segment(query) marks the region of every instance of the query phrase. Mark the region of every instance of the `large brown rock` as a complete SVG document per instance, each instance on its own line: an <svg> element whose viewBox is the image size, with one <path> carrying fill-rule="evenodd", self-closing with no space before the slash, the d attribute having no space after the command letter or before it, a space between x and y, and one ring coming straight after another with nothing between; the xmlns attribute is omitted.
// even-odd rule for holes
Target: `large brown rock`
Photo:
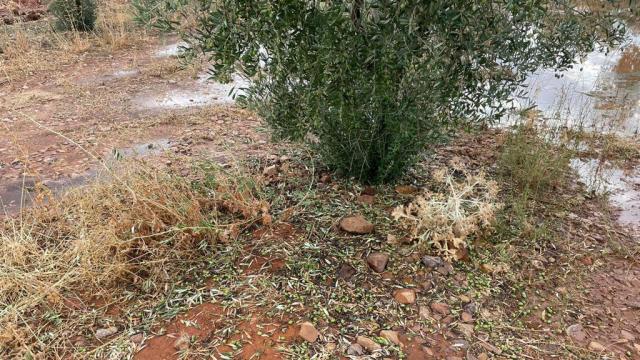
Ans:
<svg viewBox="0 0 640 360"><path fill-rule="evenodd" d="M340 228L345 231L349 233L356 234L367 234L373 232L374 228L374 225L368 221L361 215L356 215L343 218L340 222Z"/></svg>

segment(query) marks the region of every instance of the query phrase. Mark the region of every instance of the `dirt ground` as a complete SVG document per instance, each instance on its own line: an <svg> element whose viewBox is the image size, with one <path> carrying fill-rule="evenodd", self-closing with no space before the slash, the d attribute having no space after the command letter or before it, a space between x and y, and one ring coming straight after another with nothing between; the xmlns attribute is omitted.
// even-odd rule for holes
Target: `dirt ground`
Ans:
<svg viewBox="0 0 640 360"><path fill-rule="evenodd" d="M182 358L253 359L315 358L496 359L640 359L640 268L637 236L616 224L615 211L599 198L589 198L576 180L558 190L549 208L532 227L550 222L562 241L533 243L476 243L469 259L433 272L421 265L421 254L399 229L388 222L389 209L407 202L408 196L395 187L366 188L333 179L326 169L315 169L302 152L271 143L266 125L254 114L235 107L227 96L228 88L204 83L202 66L181 67L173 54L177 38L154 34L145 41L119 50L90 49L55 67L0 82L0 199L9 216L17 214L22 203L27 207L38 185L60 191L89 182L106 166L127 157L139 157L188 178L190 164L199 159L211 159L222 165L252 158L255 176L263 178L266 190L281 195L283 204L274 207L275 220L271 224L247 230L241 247L224 243L208 273L212 277L192 291L195 295L172 308L170 300L160 307L164 313L145 323L145 308L134 316L107 305L92 304L103 314L99 323L117 324L119 334L99 339L86 329L70 337L70 350L63 351L63 357L83 358L79 349L93 349L92 356L106 359L110 353L97 351L109 347L129 349L117 355L141 360ZM457 157L470 168L493 168L504 138L499 130L465 136L437 150L423 172ZM351 213L363 213L377 226L373 234L352 235L338 229L337 221ZM381 250L391 256L386 272L373 272L366 263L368 253ZM298 336L302 321L312 321L320 332L318 341L307 343ZM403 306L394 302L392 293L401 288L416 289L417 301ZM352 347L359 335L374 338L384 349L372 351ZM404 183L420 189L428 187L428 176L419 173ZM380 330L397 330L399 342L380 339Z"/></svg>

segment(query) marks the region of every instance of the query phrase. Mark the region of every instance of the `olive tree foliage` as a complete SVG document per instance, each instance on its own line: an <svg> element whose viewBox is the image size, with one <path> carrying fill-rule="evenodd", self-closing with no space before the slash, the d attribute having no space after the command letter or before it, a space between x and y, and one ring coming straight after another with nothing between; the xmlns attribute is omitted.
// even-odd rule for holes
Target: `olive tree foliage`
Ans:
<svg viewBox="0 0 640 360"><path fill-rule="evenodd" d="M218 79L227 79L236 73L251 81L243 96L243 101L257 109L280 137L291 139L311 139L326 165L365 182L391 181L415 161L421 151L465 126L482 124L500 117L510 106L509 100L528 74L540 68L565 69L573 65L578 57L594 49L621 40L624 30L617 24L608 7L595 9L576 6L565 0L342 0L328 1L293 0L200 0L196 27L187 37L191 50L206 55L212 63L211 74Z"/></svg>

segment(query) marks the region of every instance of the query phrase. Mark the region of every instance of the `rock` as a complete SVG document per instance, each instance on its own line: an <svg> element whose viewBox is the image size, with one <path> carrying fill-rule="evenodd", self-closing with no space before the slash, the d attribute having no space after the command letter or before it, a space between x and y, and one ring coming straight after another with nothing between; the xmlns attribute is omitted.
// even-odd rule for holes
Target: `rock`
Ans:
<svg viewBox="0 0 640 360"><path fill-rule="evenodd" d="M421 319L426 320L431 319L431 312L428 306L420 306L419 309L419 315Z"/></svg>
<svg viewBox="0 0 640 360"><path fill-rule="evenodd" d="M464 322L468 323L473 321L473 316L467 312L462 312L461 316L461 320Z"/></svg>
<svg viewBox="0 0 640 360"><path fill-rule="evenodd" d="M469 303L465 305L464 305L463 309L464 311L470 313L468 314L474 315L477 311L477 307L476 303L472 302Z"/></svg>
<svg viewBox="0 0 640 360"><path fill-rule="evenodd" d="M350 265L346 263L343 263L338 270L336 276L341 279L347 281L356 274L357 271Z"/></svg>
<svg viewBox="0 0 640 360"><path fill-rule="evenodd" d="M373 340L367 337L362 336L358 336L356 340L359 345L363 348L370 352L373 352L381 349L381 345L380 345Z"/></svg>
<svg viewBox="0 0 640 360"><path fill-rule="evenodd" d="M373 232L374 226L361 215L352 216L343 218L340 222L340 228L345 231L349 233L356 234L367 234Z"/></svg>
<svg viewBox="0 0 640 360"><path fill-rule="evenodd" d="M387 243L393 245L398 244L398 240L396 236L391 234L388 234L387 237Z"/></svg>
<svg viewBox="0 0 640 360"><path fill-rule="evenodd" d="M347 355L354 356L360 356L364 354L364 351L362 346L357 343L354 343L350 345L347 350Z"/></svg>
<svg viewBox="0 0 640 360"><path fill-rule="evenodd" d="M402 347L403 345L400 340L399 338L399 334L397 331L389 330L383 330L381 331L380 332L380 337L384 338L390 342L394 344Z"/></svg>
<svg viewBox="0 0 640 360"><path fill-rule="evenodd" d="M432 311L442 315L447 315L449 312L449 307L447 304L441 303L432 303L430 306L430 307Z"/></svg>
<svg viewBox="0 0 640 360"><path fill-rule="evenodd" d="M416 294L414 290L410 289L399 289L394 292L394 298L398 303L403 304L411 304L415 303L416 299Z"/></svg>
<svg viewBox="0 0 640 360"><path fill-rule="evenodd" d="M441 274L445 276L449 275L452 271L453 273L453 267L450 263L446 262L444 262L443 266L437 268L436 271Z"/></svg>
<svg viewBox="0 0 640 360"><path fill-rule="evenodd" d="M451 342L451 347L455 349L466 349L469 347L469 343L466 340L462 339L456 339Z"/></svg>
<svg viewBox="0 0 640 360"><path fill-rule="evenodd" d="M389 256L386 254L378 252L374 252L376 253L371 253L367 258L367 262L368 264L375 272L380 273L384 272L385 269L387 265Z"/></svg>
<svg viewBox="0 0 640 360"><path fill-rule="evenodd" d="M182 334L173 344L174 348L179 351L183 351L188 349L190 346L190 337L186 334Z"/></svg>
<svg viewBox="0 0 640 360"><path fill-rule="evenodd" d="M142 343L144 339L144 335L141 333L136 333L138 334L131 335L129 338L130 341L135 344L140 344Z"/></svg>
<svg viewBox="0 0 640 360"><path fill-rule="evenodd" d="M595 341L591 341L588 346L589 350L596 352L601 352L605 351L605 347L601 344Z"/></svg>
<svg viewBox="0 0 640 360"><path fill-rule="evenodd" d="M117 327L113 326L111 327L98 329L95 334L96 338L100 339L108 337L113 335L117 333L118 331Z"/></svg>
<svg viewBox="0 0 640 360"><path fill-rule="evenodd" d="M263 170L263 175L269 177L273 177L277 175L278 173L278 169L276 165L272 165L267 167Z"/></svg>
<svg viewBox="0 0 640 360"><path fill-rule="evenodd" d="M457 326L459 331L467 337L472 337L474 333L474 325L472 324L467 324L459 323Z"/></svg>
<svg viewBox="0 0 640 360"><path fill-rule="evenodd" d="M428 268L433 269L440 267L444 265L444 261L441 257L431 256L423 256L421 260L424 265Z"/></svg>
<svg viewBox="0 0 640 360"><path fill-rule="evenodd" d="M570 337L577 341L584 341L586 338L586 334L581 324L573 324L565 329L565 333Z"/></svg>
<svg viewBox="0 0 640 360"><path fill-rule="evenodd" d="M489 274L493 274L495 271L495 266L488 264L485 263L480 265L480 270L484 273Z"/></svg>
<svg viewBox="0 0 640 360"><path fill-rule="evenodd" d="M477 360L489 360L489 358L487 354L486 353L482 353L478 355Z"/></svg>
<svg viewBox="0 0 640 360"><path fill-rule="evenodd" d="M311 343L315 342L318 338L319 337L319 333L311 322L305 322L300 325L299 336L306 341Z"/></svg>
<svg viewBox="0 0 640 360"><path fill-rule="evenodd" d="M635 335L625 330L621 330L621 334L622 338L623 338L629 341L635 341L636 337Z"/></svg>
<svg viewBox="0 0 640 360"><path fill-rule="evenodd" d="M373 205L375 202L375 197L371 195L361 195L357 197L357 201L360 203L369 205Z"/></svg>
<svg viewBox="0 0 640 360"><path fill-rule="evenodd" d="M640 353L640 344L638 344L634 343L634 347L636 351L636 353L637 351L639 355Z"/></svg>

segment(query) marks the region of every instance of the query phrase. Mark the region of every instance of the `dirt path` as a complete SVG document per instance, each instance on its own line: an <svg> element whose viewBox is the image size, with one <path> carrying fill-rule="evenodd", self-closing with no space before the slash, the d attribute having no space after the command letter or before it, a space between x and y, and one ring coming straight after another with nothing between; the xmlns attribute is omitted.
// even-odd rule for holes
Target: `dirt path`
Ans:
<svg viewBox="0 0 640 360"><path fill-rule="evenodd" d="M165 50L175 48L174 44L163 45L156 43L137 49L126 50L113 54L89 53L75 64L47 74L40 74L19 82L12 82L0 87L0 126L4 135L0 138L0 201L10 213L16 211L22 201L29 202L29 194L22 191L25 185L29 189L40 182L55 190L78 184L90 178L107 163L120 156L151 155L170 165L172 154L192 156L202 155L224 162L239 154L248 154L266 151L267 137L259 120L243 111L228 107L227 93L230 87L207 83L201 67L181 69L178 60Z"/></svg>

